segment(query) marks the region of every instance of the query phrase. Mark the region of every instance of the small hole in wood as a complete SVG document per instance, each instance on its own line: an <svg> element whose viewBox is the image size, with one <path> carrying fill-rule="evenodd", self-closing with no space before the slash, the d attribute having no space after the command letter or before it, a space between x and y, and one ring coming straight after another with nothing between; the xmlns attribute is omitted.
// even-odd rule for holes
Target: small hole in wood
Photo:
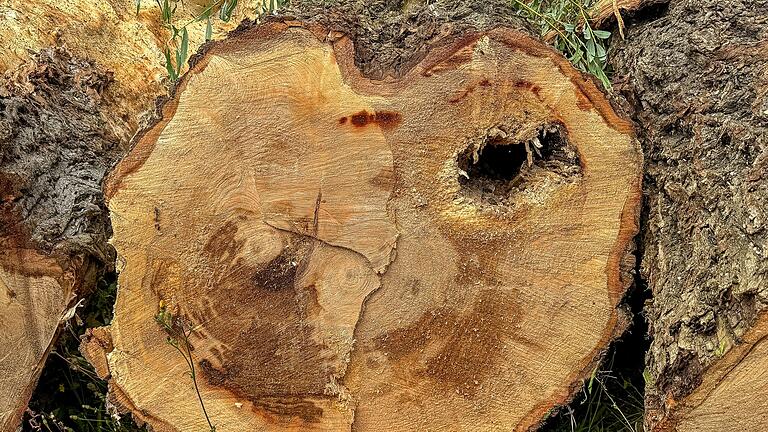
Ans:
<svg viewBox="0 0 768 432"><path fill-rule="evenodd" d="M472 145L458 156L458 178L463 193L486 204L508 204L508 199L515 193L535 185L537 179L550 178L548 184L552 186L558 183L568 182L581 175L581 166L576 149L569 142L565 130L560 124L549 124L541 127L533 138L522 142L513 140L500 128L492 128L479 147Z"/></svg>

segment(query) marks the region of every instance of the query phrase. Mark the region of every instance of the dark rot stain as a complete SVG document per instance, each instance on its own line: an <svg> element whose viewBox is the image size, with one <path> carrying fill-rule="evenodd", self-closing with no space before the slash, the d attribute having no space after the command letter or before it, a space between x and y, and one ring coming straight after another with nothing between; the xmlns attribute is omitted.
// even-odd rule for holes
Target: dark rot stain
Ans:
<svg viewBox="0 0 768 432"><path fill-rule="evenodd" d="M361 127L366 126L371 120L372 115L371 115L366 111L362 111L358 113L350 116L351 122L354 126Z"/></svg>
<svg viewBox="0 0 768 432"><path fill-rule="evenodd" d="M400 121L400 114L394 112L386 111L377 112L374 116L374 122L381 125L386 126L393 126L397 125Z"/></svg>
<svg viewBox="0 0 768 432"><path fill-rule="evenodd" d="M326 385L339 371L334 365L340 363L323 341L317 339L316 323L310 319L318 310L317 295L311 281L301 282L303 273L314 246L305 236L287 236L285 244L279 255L265 262L255 263L248 262L244 249L246 245L238 236L238 226L234 222L221 228L207 249L207 261L214 289L207 296L212 300L205 329L212 338L224 341L231 347L199 354L207 360L201 364L201 377L214 386L225 389L240 398L253 402L255 413L276 424L301 422L314 423L322 419L322 407L312 403L311 399L324 398ZM229 319L214 319L222 316Z"/></svg>
<svg viewBox="0 0 768 432"><path fill-rule="evenodd" d="M538 86L528 81L519 81L515 83L515 87L530 90L537 98L541 98L540 97L541 88Z"/></svg>
<svg viewBox="0 0 768 432"><path fill-rule="evenodd" d="M262 414L266 413L273 423L288 423L297 417L306 423L318 423L322 417L323 413L323 409L300 396L289 394L278 394L255 397L241 394L236 392L240 398L244 396L254 404L254 410L258 411ZM230 379L228 371L224 371L217 369L208 359L203 359L198 364L203 374L209 383L215 386L222 386ZM306 397L318 397L318 395L307 394Z"/></svg>
<svg viewBox="0 0 768 432"><path fill-rule="evenodd" d="M456 103L460 101L468 96L473 93L478 85L481 87L488 87L492 84L486 77L484 79L475 85L475 84L470 85L464 90L460 93L447 101L450 103Z"/></svg>
<svg viewBox="0 0 768 432"><path fill-rule="evenodd" d="M395 173L393 167L384 167L377 175L367 181L369 184L375 187L386 191L390 191L394 188L395 180Z"/></svg>
<svg viewBox="0 0 768 432"><path fill-rule="evenodd" d="M400 364L394 367L409 369L422 376L429 377L452 393L457 393L468 399L474 398L482 388L487 379L493 377L496 364L503 360L503 348L508 340L526 345L533 349L537 347L516 333L515 323L519 320L522 312L518 303L512 294L503 290L490 289L480 292L472 307L463 311L445 306L425 312L413 325L384 334L375 341L375 348L384 351L389 358ZM431 356L423 358L424 352L434 352Z"/></svg>
<svg viewBox="0 0 768 432"><path fill-rule="evenodd" d="M293 289L297 271L297 264L294 260L293 255L286 249L278 256L265 265L264 267L253 274L252 279L254 286L270 291L278 291L284 289Z"/></svg>
<svg viewBox="0 0 768 432"><path fill-rule="evenodd" d="M230 263L236 259L245 242L236 238L238 227L234 221L229 221L214 232L204 247L204 251L211 262L217 264L225 264Z"/></svg>
<svg viewBox="0 0 768 432"><path fill-rule="evenodd" d="M357 127L364 127L370 124L376 124L383 129L389 129L398 125L401 121L402 117L399 113L391 111L378 111L374 113L370 113L364 110L347 117L343 117L339 119L339 124L345 124L348 118L351 124Z"/></svg>

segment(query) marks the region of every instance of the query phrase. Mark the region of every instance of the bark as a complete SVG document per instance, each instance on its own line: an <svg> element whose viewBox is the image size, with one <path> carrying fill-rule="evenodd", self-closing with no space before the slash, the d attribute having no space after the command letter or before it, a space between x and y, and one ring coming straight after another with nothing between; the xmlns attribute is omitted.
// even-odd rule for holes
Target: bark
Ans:
<svg viewBox="0 0 768 432"><path fill-rule="evenodd" d="M768 205L768 140L765 133L768 120L768 91L766 71L768 66L768 1L672 0L667 7L644 12L627 30L627 39L614 54L614 69L621 74L614 80L625 105L638 125L646 159L643 273L653 294L653 301L646 311L653 340L647 358L647 423L655 430L766 430L768 426L766 392L768 363L764 339L768 298L766 209Z"/></svg>
<svg viewBox="0 0 768 432"><path fill-rule="evenodd" d="M162 49L168 36L151 1L146 3L137 17L133 0L94 2L71 0L4 1L0 31L0 70L6 71L0 87L0 431L15 431L60 326L75 311L69 310L88 294L101 273L114 267L114 250L106 244L111 232L100 183L108 167L127 150L129 140L140 123L139 113L150 108L156 97L166 92L163 76ZM204 22L191 25L191 50L202 44ZM220 34L235 24L216 22L214 34ZM252 2L240 2L246 8Z"/></svg>
<svg viewBox="0 0 768 432"><path fill-rule="evenodd" d="M119 139L110 133L99 111L101 96L111 77L90 63L73 59L63 50L47 50L40 54L0 89L0 249L0 294L2 313L0 332L0 430L15 430L67 308L73 305L76 296L85 294L95 282L103 269L112 267L115 253L105 242L111 234L99 182L117 154Z"/></svg>
<svg viewBox="0 0 768 432"><path fill-rule="evenodd" d="M164 330L153 322L160 303L195 330L190 340L202 398L217 430L501 430L533 428L555 407L568 401L625 324L619 303L628 285L626 257L636 230L641 158L628 123L615 115L599 90L552 50L518 30L468 30L498 21L486 12L501 6L491 3L464 8L466 21L424 10L374 21L376 4L365 15L334 9L305 22L281 19L264 25L244 26L227 40L207 47L161 111L160 121L142 133L128 156L114 169L105 185L122 269L114 322L108 332L94 333L84 349L109 375L113 398L159 431L200 429L205 423L183 360L166 341Z"/></svg>

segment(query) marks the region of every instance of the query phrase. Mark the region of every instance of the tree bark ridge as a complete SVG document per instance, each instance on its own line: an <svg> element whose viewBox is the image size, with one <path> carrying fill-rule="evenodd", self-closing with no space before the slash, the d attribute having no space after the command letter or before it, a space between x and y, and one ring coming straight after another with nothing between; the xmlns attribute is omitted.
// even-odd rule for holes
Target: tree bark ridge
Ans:
<svg viewBox="0 0 768 432"><path fill-rule="evenodd" d="M674 0L654 15L642 14L627 27L627 40L617 45L613 59L615 87L639 128L645 154L645 198L642 269L654 299L647 311L652 341L648 355L647 416L649 426L673 430L679 422L681 430L694 430L698 415L711 421L701 430L765 430L768 421L761 417L747 426L733 420L738 416L727 408L716 418L680 408L693 399L702 397L701 385L711 388L719 370L734 362L728 352L750 342L750 334L763 326L765 308L768 302L766 209L768 205L768 145L765 132L768 120L768 81L765 72L768 61L766 41L768 4L765 0L733 2ZM758 411L768 409L761 391L766 376L756 375L754 384L742 383L741 394L761 406L747 405ZM722 383L723 389L705 393L711 406L733 406L735 392L723 390L732 384Z"/></svg>

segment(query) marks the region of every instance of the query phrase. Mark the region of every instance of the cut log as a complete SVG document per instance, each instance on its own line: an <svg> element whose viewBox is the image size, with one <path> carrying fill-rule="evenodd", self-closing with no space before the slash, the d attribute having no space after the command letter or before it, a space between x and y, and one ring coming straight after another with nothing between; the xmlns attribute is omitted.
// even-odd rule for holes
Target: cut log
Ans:
<svg viewBox="0 0 768 432"><path fill-rule="evenodd" d="M15 431L67 310L87 294L101 273L114 265L113 251L107 244L110 230L100 186L105 169L123 152L139 124L139 114L154 107L155 98L165 93L162 49L170 36L159 20L161 16L154 1L144 1L138 16L134 0L99 2L79 0L7 0L0 7L0 69L7 76L0 85L0 431ZM189 25L191 50L203 43L204 21ZM238 21L213 21L213 37L220 37ZM255 11L253 1L241 1L234 17L243 17ZM181 4L176 18L187 20L189 11ZM45 49L42 55L32 58L29 54ZM75 59L70 53L98 64ZM58 45L67 49L46 49Z"/></svg>
<svg viewBox="0 0 768 432"><path fill-rule="evenodd" d="M765 333L768 302L768 162L768 87L767 0L730 2L673 0L661 15L645 15L643 20L627 27L626 44L616 47L613 69L620 72L613 85L638 124L646 158L647 227L643 227L643 273L653 294L653 303L646 309L652 341L647 358L646 415L649 430L710 431L768 431L768 410Z"/></svg>
<svg viewBox="0 0 768 432"><path fill-rule="evenodd" d="M529 430L555 407L568 401L625 323L618 304L630 281L625 272L640 202L641 156L628 123L616 115L597 88L555 52L522 33L505 28L444 39L399 78L370 80L355 65L352 39L322 27L292 22L255 26L208 47L162 109L162 120L141 134L128 156L119 163L105 184L121 269L114 321L108 333L94 334L84 350L107 366L113 399L159 431L201 430L206 424L183 358L166 341L166 334L154 319L160 303L195 329L190 339L201 397L217 431L268 430L417 430L488 431Z"/></svg>
<svg viewBox="0 0 768 432"><path fill-rule="evenodd" d="M166 91L162 81L166 75L163 50L171 36L169 29L162 23L162 14L154 0L143 0L137 13L136 0L89 1L85 0L6 0L0 9L3 19L0 28L0 71L12 70L28 60L30 53L54 46L65 46L74 56L94 61L102 68L114 74L114 83L106 89L103 102L105 116L109 121L113 133L117 133L127 142L139 126L140 114L152 108L157 97L165 95ZM244 18L253 17L262 0L240 0L230 22L212 19L213 39L221 38ZM190 16L201 11L196 2L178 2L175 17L177 27L188 23ZM188 24L190 53L195 51L204 41L206 21Z"/></svg>
<svg viewBox="0 0 768 432"><path fill-rule="evenodd" d="M655 425L655 430L674 432L722 431L727 432L752 431L764 431L768 423L768 403L765 398L768 393L768 316L764 313L741 339L740 343L731 349L711 366L701 378L701 382L692 393L679 401L669 400L671 412Z"/></svg>
<svg viewBox="0 0 768 432"><path fill-rule="evenodd" d="M113 267L115 253L107 244L110 230L100 186L104 174L115 160L119 139L111 134L99 111L102 92L110 77L90 63L71 58L65 50L46 50L0 86L0 431L16 431L25 408L66 311L76 303L75 295L87 294L103 270Z"/></svg>

